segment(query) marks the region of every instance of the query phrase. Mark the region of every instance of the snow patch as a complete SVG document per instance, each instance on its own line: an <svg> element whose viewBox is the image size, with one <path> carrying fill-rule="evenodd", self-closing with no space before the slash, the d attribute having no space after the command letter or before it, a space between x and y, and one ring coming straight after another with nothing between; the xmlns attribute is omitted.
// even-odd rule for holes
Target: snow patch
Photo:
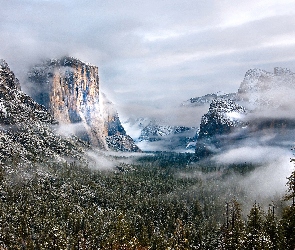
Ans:
<svg viewBox="0 0 295 250"><path fill-rule="evenodd" d="M4 114L5 118L7 118L7 111L5 105L4 106L3 102L0 101L0 112Z"/></svg>
<svg viewBox="0 0 295 250"><path fill-rule="evenodd" d="M244 116L244 115L238 112L229 112L225 113L226 116L227 117L231 120L239 120L243 118Z"/></svg>

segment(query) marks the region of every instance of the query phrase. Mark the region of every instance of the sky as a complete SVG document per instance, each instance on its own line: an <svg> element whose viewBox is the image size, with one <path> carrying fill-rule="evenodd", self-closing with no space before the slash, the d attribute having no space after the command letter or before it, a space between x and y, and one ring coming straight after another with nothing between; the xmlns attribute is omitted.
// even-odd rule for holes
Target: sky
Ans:
<svg viewBox="0 0 295 250"><path fill-rule="evenodd" d="M151 0L147 1L137 0L82 0L0 0L0 58L5 59L21 82L28 68L45 58L58 58L65 55L72 56L99 67L100 88L116 106L123 120L132 117L145 117L178 121L184 125L197 125L202 113L195 110L185 113L178 107L182 102L190 98L220 91L225 92L236 92L247 70L253 68L260 68L272 72L274 67L280 66L289 68L295 72L295 0L240 0Z"/></svg>

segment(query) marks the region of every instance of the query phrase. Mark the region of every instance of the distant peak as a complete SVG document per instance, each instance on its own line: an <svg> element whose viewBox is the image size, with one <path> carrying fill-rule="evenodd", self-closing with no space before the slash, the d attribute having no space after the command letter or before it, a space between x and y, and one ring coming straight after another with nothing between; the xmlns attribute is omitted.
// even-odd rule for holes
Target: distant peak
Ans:
<svg viewBox="0 0 295 250"><path fill-rule="evenodd" d="M91 64L83 61L77 58L69 56L64 56L60 58L46 59L42 62L41 63L41 65L44 65L56 67L73 67L84 66L93 67L97 68L97 66ZM38 65L39 67L40 65L40 64Z"/></svg>
<svg viewBox="0 0 295 250"><path fill-rule="evenodd" d="M268 71L256 68L250 69L246 72L245 77L245 79L253 78L257 78L261 76L279 76L288 75L292 75L294 74L290 69L281 67L275 67L273 73Z"/></svg>
<svg viewBox="0 0 295 250"><path fill-rule="evenodd" d="M274 73L276 76L285 75L289 75L294 74L290 69L286 68L279 67L275 67L274 69Z"/></svg>
<svg viewBox="0 0 295 250"><path fill-rule="evenodd" d="M9 68L8 65L4 59L0 59L0 67L3 68Z"/></svg>
<svg viewBox="0 0 295 250"><path fill-rule="evenodd" d="M267 75L271 74L271 73L261 69L255 68L251 69L250 69L246 72L245 77L244 79L255 78L259 77L263 75Z"/></svg>

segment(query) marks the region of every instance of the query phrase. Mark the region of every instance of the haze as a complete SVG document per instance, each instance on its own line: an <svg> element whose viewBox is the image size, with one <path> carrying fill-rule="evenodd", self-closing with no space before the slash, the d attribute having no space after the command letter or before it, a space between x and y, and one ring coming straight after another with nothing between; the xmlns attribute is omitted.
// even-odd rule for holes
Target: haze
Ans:
<svg viewBox="0 0 295 250"><path fill-rule="evenodd" d="M198 118L203 112L191 108L191 113L187 115L177 108L182 102L190 98L218 91L229 92L236 92L246 71L251 68L261 68L271 72L277 65L295 70L295 2L286 0L276 1L256 0L238 1L206 1L202 0L148 1L111 1L27 0L0 0L0 47L0 57L6 60L21 81L28 67L44 58L57 58L64 55L74 56L99 67L101 88L115 104L123 120L132 117L165 117L169 120L182 120L185 125L198 125Z"/></svg>

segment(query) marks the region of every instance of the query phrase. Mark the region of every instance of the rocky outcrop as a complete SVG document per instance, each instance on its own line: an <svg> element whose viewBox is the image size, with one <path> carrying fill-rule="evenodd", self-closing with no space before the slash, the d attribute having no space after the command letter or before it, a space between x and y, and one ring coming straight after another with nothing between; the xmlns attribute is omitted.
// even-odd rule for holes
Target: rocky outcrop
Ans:
<svg viewBox="0 0 295 250"><path fill-rule="evenodd" d="M102 103L101 108L105 134L106 143L108 148L115 151L132 152L141 152L141 151L132 138L128 135L127 135L125 130L123 126L122 125L117 112L112 102L109 101L104 94L101 94L101 101Z"/></svg>
<svg viewBox="0 0 295 250"><path fill-rule="evenodd" d="M237 93L227 94L235 100L223 98L227 95L218 96L211 102L209 110L202 118L198 140L196 144L196 158L201 159L214 153L221 152L231 146L238 146L243 143L251 143L255 145L259 144L280 146L285 145L291 140L295 140L294 132L295 126L295 117L292 108L295 98L295 74L288 69L276 67L273 73L258 69L252 69L246 72L244 79L239 88ZM201 104L209 98L214 98L211 94L203 97L191 99L191 103Z"/></svg>
<svg viewBox="0 0 295 250"><path fill-rule="evenodd" d="M73 134L95 146L105 149L115 149L113 145L123 144L118 146L117 150L132 151L140 151L131 138L127 136L125 131L121 124L117 113L113 105L101 92L99 86L98 67L81 62L80 60L69 57L65 57L59 60L51 60L35 67L28 73L28 81L29 91L34 99L39 103L45 106L53 116L57 120L62 124L77 124L76 129Z"/></svg>
<svg viewBox="0 0 295 250"><path fill-rule="evenodd" d="M61 160L70 157L77 159L81 159L81 148L73 141L64 139L54 133L51 126L57 123L51 114L42 106L38 104L30 97L20 90L19 83L6 63L2 60L0 64L0 163L20 162L22 164L39 161L40 162L45 159L56 160Z"/></svg>
<svg viewBox="0 0 295 250"><path fill-rule="evenodd" d="M231 100L220 99L216 99L211 102L209 110L207 114L203 115L201 120L200 129L195 152L197 159L200 159L211 155L211 154L219 152L221 148L231 142L240 138L242 134L236 133L233 137L233 132L237 132L237 130L243 128L247 124L243 121L243 117L247 114L245 108Z"/></svg>
<svg viewBox="0 0 295 250"><path fill-rule="evenodd" d="M290 71L289 69L276 67L273 72L268 72L264 70L258 69L251 69L246 72L244 79L240 86L238 90L238 101L245 103L248 109L252 110L269 109L276 109L281 108L285 106L288 107L291 102L295 101L295 95L294 97L295 87L295 74Z"/></svg>

